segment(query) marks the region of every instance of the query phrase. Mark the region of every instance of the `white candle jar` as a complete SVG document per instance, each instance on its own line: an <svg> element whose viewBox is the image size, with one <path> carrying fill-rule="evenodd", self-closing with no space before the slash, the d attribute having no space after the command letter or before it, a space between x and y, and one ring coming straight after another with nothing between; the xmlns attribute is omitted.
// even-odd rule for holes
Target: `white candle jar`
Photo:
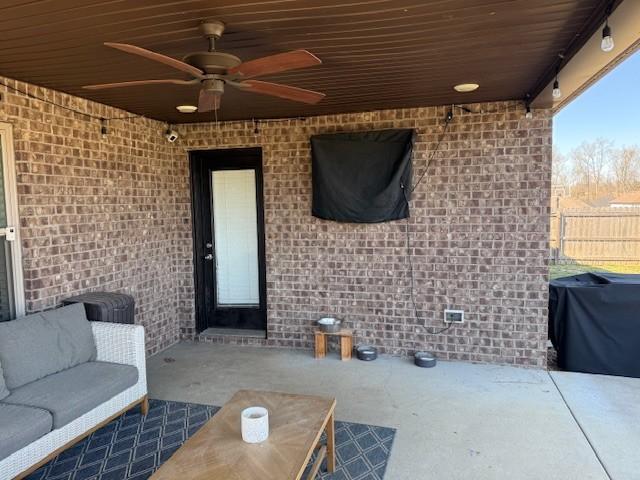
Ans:
<svg viewBox="0 0 640 480"><path fill-rule="evenodd" d="M244 409L241 413L241 430L243 442L251 443L260 443L266 440L269 434L269 423L268 412L266 408L257 406Z"/></svg>

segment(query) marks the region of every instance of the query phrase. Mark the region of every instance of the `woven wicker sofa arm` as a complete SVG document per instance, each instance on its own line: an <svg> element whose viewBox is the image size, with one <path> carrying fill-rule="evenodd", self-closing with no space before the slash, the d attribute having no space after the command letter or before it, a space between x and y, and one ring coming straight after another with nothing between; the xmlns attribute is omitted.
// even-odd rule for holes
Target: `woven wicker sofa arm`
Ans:
<svg viewBox="0 0 640 480"><path fill-rule="evenodd" d="M146 359L144 327L137 325L121 324L102 322L91 322L91 324L97 348L97 361L109 362L132 365L137 367L139 372L139 380L146 386Z"/></svg>

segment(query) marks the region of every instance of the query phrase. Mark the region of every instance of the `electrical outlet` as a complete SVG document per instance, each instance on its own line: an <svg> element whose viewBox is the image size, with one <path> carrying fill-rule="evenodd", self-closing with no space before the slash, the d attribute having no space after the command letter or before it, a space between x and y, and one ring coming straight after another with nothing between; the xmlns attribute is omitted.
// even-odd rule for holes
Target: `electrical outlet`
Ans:
<svg viewBox="0 0 640 480"><path fill-rule="evenodd" d="M444 314L444 323L464 323L464 310L457 310L445 309Z"/></svg>

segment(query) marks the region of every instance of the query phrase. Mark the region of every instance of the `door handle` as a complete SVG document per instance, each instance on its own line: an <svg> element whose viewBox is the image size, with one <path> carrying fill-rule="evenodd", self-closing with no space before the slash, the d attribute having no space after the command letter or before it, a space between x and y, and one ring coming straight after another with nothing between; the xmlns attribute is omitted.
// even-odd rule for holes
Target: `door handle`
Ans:
<svg viewBox="0 0 640 480"><path fill-rule="evenodd" d="M209 261L213 260L213 254L210 253L204 256L205 261L206 260Z"/></svg>

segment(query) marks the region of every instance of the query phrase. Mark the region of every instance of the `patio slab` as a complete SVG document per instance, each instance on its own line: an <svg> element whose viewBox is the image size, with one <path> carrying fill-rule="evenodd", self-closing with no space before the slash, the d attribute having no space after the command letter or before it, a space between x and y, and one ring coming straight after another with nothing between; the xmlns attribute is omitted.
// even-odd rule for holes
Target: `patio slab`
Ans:
<svg viewBox="0 0 640 480"><path fill-rule="evenodd" d="M337 419L398 428L397 435L385 480L409 480L429 478L492 480L501 478L583 480L589 479L606 480L607 475L566 406L546 371L456 362L440 362L434 369L419 369L405 359L384 357L370 363L358 361L342 362L333 354L322 360L315 360L310 352L204 344L180 343L149 359L148 372L150 395L154 398L222 405L237 389L248 388L337 396Z"/></svg>
<svg viewBox="0 0 640 480"><path fill-rule="evenodd" d="M565 372L550 372L575 417L613 480L640 479L640 456L638 452L640 445L640 379L632 378Z"/></svg>

